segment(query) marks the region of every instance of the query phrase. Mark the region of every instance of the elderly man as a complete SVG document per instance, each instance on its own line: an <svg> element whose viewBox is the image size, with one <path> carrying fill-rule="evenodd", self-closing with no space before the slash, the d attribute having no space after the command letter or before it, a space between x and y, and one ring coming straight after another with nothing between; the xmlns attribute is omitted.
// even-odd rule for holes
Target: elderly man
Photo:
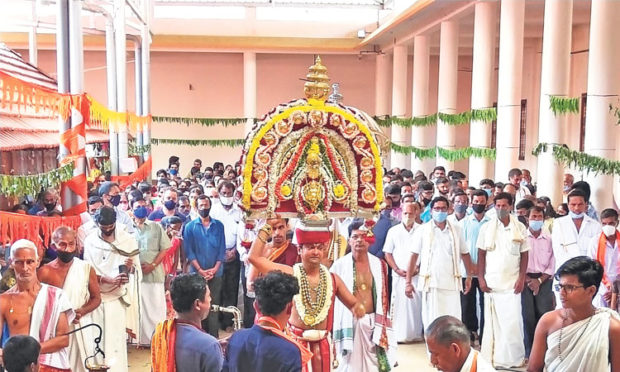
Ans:
<svg viewBox="0 0 620 372"><path fill-rule="evenodd" d="M138 245L134 237L121 228L117 228L116 212L112 207L104 206L97 211L94 218L99 228L97 232L91 234L86 238L84 246L84 260L90 263L95 270L100 284L102 304L92 314L93 322L101 326L103 330L103 342L106 360L111 372L117 372L128 371L126 340L126 329L132 338L137 339L139 334L140 294L139 288L142 277Z"/></svg>
<svg viewBox="0 0 620 372"><path fill-rule="evenodd" d="M532 351L527 372L556 371L586 372L595 371L618 371L620 367L620 318L615 311L605 308L594 308L592 301L598 290L603 274L603 267L599 262L580 255L567 261L556 271L557 286L560 293L563 308L546 313L540 320L537 327Z"/></svg>
<svg viewBox="0 0 620 372"><path fill-rule="evenodd" d="M39 268L37 274L41 282L63 289L64 293L75 311L75 318L70 325L70 330L76 329L86 325L92 323L91 313L101 304L101 296L96 274L91 265L77 257L78 253L76 238L76 232L67 226L59 226L51 236L57 251L57 258L51 262ZM85 371L84 360L93 354L93 340L92 328L88 328L69 335L69 359L73 371Z"/></svg>
<svg viewBox="0 0 620 372"><path fill-rule="evenodd" d="M444 372L492 372L496 371L477 351L471 348L469 331L465 325L455 317L449 316L441 316L431 323L425 332L428 350L430 355L431 364L436 368Z"/></svg>
<svg viewBox="0 0 620 372"><path fill-rule="evenodd" d="M9 336L20 335L30 335L41 343L40 371L71 371L68 354L69 336L64 335L69 331L69 323L72 322L75 314L61 289L39 282L36 272L39 261L37 248L32 241L21 239L12 244L10 254L10 265L14 269L16 278L16 285L0 296L0 333L4 329L4 325L8 326Z"/></svg>
<svg viewBox="0 0 620 372"><path fill-rule="evenodd" d="M352 315L341 301L337 301L334 310L334 342L339 362L338 371L353 372L389 371L395 364L396 341L392 327L391 313L388 300L387 275L387 265L383 261L368 253L369 242L368 231L364 229L364 220L356 220L348 227L351 252L334 262L331 272L339 276L347 287L364 307L366 313L364 317L354 320Z"/></svg>
<svg viewBox="0 0 620 372"><path fill-rule="evenodd" d="M166 318L166 304L164 283L165 279L164 269L161 263L166 255L171 243L161 224L151 221L147 221L147 214L146 201L142 198L138 198L131 201L131 205L135 229L134 237L138 243L142 275L140 297L143 305L140 309L140 336L137 344L144 345L150 345L151 337L157 324Z"/></svg>
<svg viewBox="0 0 620 372"><path fill-rule="evenodd" d="M482 354L496 367L518 367L524 364L525 351L523 342L524 336L523 324L521 312L521 296L525 283L529 246L526 227L510 214L513 200L511 195L507 193L499 193L495 198L495 206L497 217L481 226L477 242L478 252L478 278L481 290L485 293L485 322L481 347Z"/></svg>
<svg viewBox="0 0 620 372"><path fill-rule="evenodd" d="M303 224L296 231L297 239L300 246L299 252L301 257L301 262L292 267L272 262L264 256L263 251L268 239L272 233L272 227L269 223L260 229L249 253L249 261L260 273L267 273L271 271L278 270L296 277L300 287L300 293L294 297L294 306L289 321L288 327L297 341L308 347L313 354L312 360L305 365L303 371L319 372L332 370L333 354L330 339L330 315L335 304L335 297L339 298L346 307L355 312L355 316L359 318L364 317L366 313L366 308L347 288L342 279L336 274L330 274L328 268L321 264L330 238L330 232L323 227L307 226Z"/></svg>

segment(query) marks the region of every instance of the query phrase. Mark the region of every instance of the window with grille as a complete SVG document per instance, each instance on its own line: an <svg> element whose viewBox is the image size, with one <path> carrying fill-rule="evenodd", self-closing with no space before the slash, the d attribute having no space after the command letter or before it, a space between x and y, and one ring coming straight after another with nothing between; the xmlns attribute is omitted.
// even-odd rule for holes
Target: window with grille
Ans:
<svg viewBox="0 0 620 372"><path fill-rule="evenodd" d="M525 160L526 142L526 136L527 114L527 99L522 99L521 102L520 122L519 139L519 155L518 160Z"/></svg>

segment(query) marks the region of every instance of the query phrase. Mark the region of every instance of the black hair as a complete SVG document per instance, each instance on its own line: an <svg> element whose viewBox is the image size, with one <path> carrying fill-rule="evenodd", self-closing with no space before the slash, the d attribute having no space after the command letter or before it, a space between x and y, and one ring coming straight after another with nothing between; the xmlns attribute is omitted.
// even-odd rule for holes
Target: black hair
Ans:
<svg viewBox="0 0 620 372"><path fill-rule="evenodd" d="M421 181L418 186L418 190L430 191L434 190L434 186L432 182L426 181Z"/></svg>
<svg viewBox="0 0 620 372"><path fill-rule="evenodd" d="M600 219L607 218L611 217L616 219L617 221L619 217L618 214L618 212L614 209L610 208L606 208L608 209L605 209L601 212Z"/></svg>
<svg viewBox="0 0 620 372"><path fill-rule="evenodd" d="M441 166L436 166L431 173L433 173L438 170L442 170L445 174L445 167Z"/></svg>
<svg viewBox="0 0 620 372"><path fill-rule="evenodd" d="M209 204L211 208L212 206L212 201L210 197L205 194L202 194L198 196L196 200L196 205L197 205L199 200L205 200L205 199L209 201Z"/></svg>
<svg viewBox="0 0 620 372"><path fill-rule="evenodd" d="M513 168L509 171L508 176L509 179L515 176L519 176L523 174L522 173L521 169L517 168Z"/></svg>
<svg viewBox="0 0 620 372"><path fill-rule="evenodd" d="M151 185L145 182L143 182L138 185L138 190L144 194L145 193L151 193L152 189Z"/></svg>
<svg viewBox="0 0 620 372"><path fill-rule="evenodd" d="M471 196L472 202L473 200L473 198L477 196L483 196L488 202L488 195L484 190L480 189L476 189L472 191Z"/></svg>
<svg viewBox="0 0 620 372"><path fill-rule="evenodd" d="M555 275L556 280L560 280L561 277L567 275L573 275L577 276L580 283L586 288L594 285L597 293L603 277L604 270L600 262L589 257L583 256L577 256L566 261L557 271Z"/></svg>
<svg viewBox="0 0 620 372"><path fill-rule="evenodd" d="M232 182L228 181L224 181L219 184L217 189L219 194L223 188L225 188L229 189L234 192L235 190L235 186Z"/></svg>
<svg viewBox="0 0 620 372"><path fill-rule="evenodd" d="M364 225L364 219L360 218L356 218L349 224L348 229L348 235L351 236L353 231L358 230Z"/></svg>
<svg viewBox="0 0 620 372"><path fill-rule="evenodd" d="M402 172L400 173L403 178L413 178L413 173L409 170L405 169L400 171Z"/></svg>
<svg viewBox="0 0 620 372"><path fill-rule="evenodd" d="M205 296L207 288L207 282L204 277L196 273L191 273L189 274L180 274L174 278L170 286L170 294L174 310L180 313L185 313L191 311L193 305L196 300L202 301Z"/></svg>
<svg viewBox="0 0 620 372"><path fill-rule="evenodd" d="M156 173L157 177L159 177L159 175L163 173L163 177L167 177L168 174L166 170L164 169L159 169Z"/></svg>
<svg viewBox="0 0 620 372"><path fill-rule="evenodd" d="M431 211L437 202L445 202L448 207L450 204L448 200L448 199L443 196L437 196L431 201L430 206Z"/></svg>
<svg viewBox="0 0 620 372"><path fill-rule="evenodd" d="M200 194L204 194L204 189L202 185L194 185L189 188L189 193L191 194L194 190L198 189L200 192Z"/></svg>
<svg viewBox="0 0 620 372"><path fill-rule="evenodd" d="M41 348L39 342L34 338L28 335L16 335L9 338L3 348L3 364L7 372L24 372L28 366L33 363L37 363Z"/></svg>
<svg viewBox="0 0 620 372"><path fill-rule="evenodd" d="M114 208L106 206L103 206L97 210L94 215L94 221L99 225L103 225L105 226L114 224L116 221L116 212Z"/></svg>
<svg viewBox="0 0 620 372"><path fill-rule="evenodd" d="M506 192L501 192L496 195L494 200L496 201L499 200L507 200L510 206L511 205L512 207L513 203L513 198L511 194Z"/></svg>
<svg viewBox="0 0 620 372"><path fill-rule="evenodd" d="M487 185L494 189L495 185L495 184L493 180L486 178L484 179L483 179L479 182L479 186L481 187L485 185Z"/></svg>
<svg viewBox="0 0 620 372"><path fill-rule="evenodd" d="M448 183L449 181L447 177L441 176L442 177L438 177L435 181L436 186L438 184Z"/></svg>
<svg viewBox="0 0 620 372"><path fill-rule="evenodd" d="M176 224L182 224L182 220L178 216L174 215L172 216L167 216L163 218L162 217L161 223L164 228L166 228L171 225Z"/></svg>
<svg viewBox="0 0 620 372"><path fill-rule="evenodd" d="M538 206L532 206L532 207L528 209L528 219L532 211L538 212L543 214L543 219L545 216L545 210L542 208Z"/></svg>
<svg viewBox="0 0 620 372"><path fill-rule="evenodd" d="M521 199L516 205L515 209L526 209L528 210L535 206L533 201L526 199Z"/></svg>
<svg viewBox="0 0 620 372"><path fill-rule="evenodd" d="M178 156L174 156L174 155L169 157L169 166L173 164L175 164L179 165L179 160L180 160Z"/></svg>
<svg viewBox="0 0 620 372"><path fill-rule="evenodd" d="M130 208L133 209L135 203L139 201L145 201L145 200L141 193L139 193L141 194L131 199L129 203Z"/></svg>
<svg viewBox="0 0 620 372"><path fill-rule="evenodd" d="M97 203L102 203L103 205L103 201L101 197L99 196L90 196L87 201L87 203L89 206Z"/></svg>
<svg viewBox="0 0 620 372"><path fill-rule="evenodd" d="M589 197L582 189L576 188L578 189L571 189L573 190L569 192L567 196L567 203L571 203L570 202L571 197L579 197L583 198L584 202L587 203L588 203Z"/></svg>
<svg viewBox="0 0 620 372"><path fill-rule="evenodd" d="M275 316L280 314L292 300L295 295L299 293L299 286L298 281L294 276L278 271L271 271L266 275L255 280L253 284L255 289L257 305L261 313L268 316Z"/></svg>
<svg viewBox="0 0 620 372"><path fill-rule="evenodd" d="M496 182L494 185L495 188L498 188L503 190L503 189L505 185L504 183L500 182Z"/></svg>
<svg viewBox="0 0 620 372"><path fill-rule="evenodd" d="M396 184L391 184L387 186L386 185L384 192L385 195L400 195L401 193L401 186L400 186Z"/></svg>
<svg viewBox="0 0 620 372"><path fill-rule="evenodd" d="M576 190L581 190L584 194L586 203L588 203L591 195L591 191L590 186L586 181L579 181L574 183L571 187L571 191L569 195Z"/></svg>
<svg viewBox="0 0 620 372"><path fill-rule="evenodd" d="M114 182L108 181L106 181L99 186L98 192L99 196L108 195L113 187L118 187L120 188L119 184Z"/></svg>

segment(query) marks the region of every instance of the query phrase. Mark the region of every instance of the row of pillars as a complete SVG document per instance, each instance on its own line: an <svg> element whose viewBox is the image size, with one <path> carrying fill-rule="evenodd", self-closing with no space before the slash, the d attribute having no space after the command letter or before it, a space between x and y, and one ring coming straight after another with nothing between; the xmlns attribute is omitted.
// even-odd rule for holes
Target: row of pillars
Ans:
<svg viewBox="0 0 620 372"><path fill-rule="evenodd" d="M504 0L500 2L485 1L475 3L471 99L471 109L491 108L496 97L497 103L496 162L473 157L469 161L469 180L475 185L480 179L487 178L505 181L511 168L520 166L518 158L522 89L525 0ZM616 158L616 131L614 118L608 107L617 101L620 90L620 70L616 67L620 59L620 34L613 27L620 17L620 0L592 0L590 28L587 97L588 109L586 121L585 153L610 159ZM573 0L545 0L539 123L539 142L561 144L565 142L566 116L554 115L549 104L550 95L569 97ZM391 97L391 116L403 117L406 111L407 83L407 45L394 45L392 66L387 55L378 55L376 66L376 115L387 115ZM437 111L444 113L456 113L459 24L457 20L449 19L441 22ZM429 85L430 35L419 35L414 37L412 117L431 115L428 99ZM450 150L456 147L455 127L443 123L438 119L437 127L414 127L409 130L398 126L391 127L391 141L396 144L421 148L443 147ZM549 196L554 203L562 201L562 166L558 164L550 153L542 153L538 159L538 194ZM592 200L597 209L613 206L613 176L585 176L592 188ZM392 151L390 166L428 171L436 165L441 165L454 170L454 163L441 158L422 160ZM470 147L489 148L491 144L491 129L489 123L472 121L470 125ZM493 84L498 6L500 6L499 64L497 92L493 88ZM390 67L392 71L392 91L389 90Z"/></svg>

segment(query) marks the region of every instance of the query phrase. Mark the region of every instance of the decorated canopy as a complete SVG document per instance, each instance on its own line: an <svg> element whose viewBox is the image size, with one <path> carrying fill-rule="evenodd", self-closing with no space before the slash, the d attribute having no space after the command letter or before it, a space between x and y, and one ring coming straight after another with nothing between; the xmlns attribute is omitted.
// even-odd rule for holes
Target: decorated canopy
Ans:
<svg viewBox="0 0 620 372"><path fill-rule="evenodd" d="M277 106L254 125L246 140L241 158L243 187L240 205L253 218L264 218L277 214L283 217L300 217L307 220L324 220L328 218L352 216L369 217L378 212L383 197L382 182L383 172L379 147L377 143L378 127L371 117L360 110L327 100L330 91L326 69L318 56L315 65L311 66L304 88L306 98L292 101Z"/></svg>

